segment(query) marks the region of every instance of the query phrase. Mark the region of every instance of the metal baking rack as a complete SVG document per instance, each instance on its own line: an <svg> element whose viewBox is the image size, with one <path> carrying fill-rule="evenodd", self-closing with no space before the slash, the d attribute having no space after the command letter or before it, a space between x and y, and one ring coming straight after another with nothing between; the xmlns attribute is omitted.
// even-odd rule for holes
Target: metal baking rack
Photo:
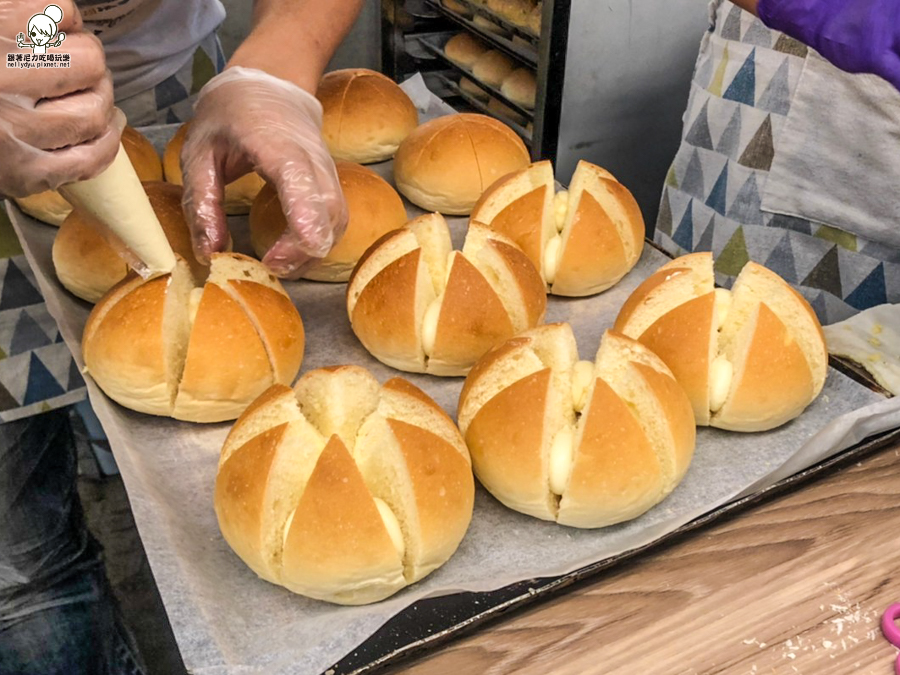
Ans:
<svg viewBox="0 0 900 675"><path fill-rule="evenodd" d="M443 87L451 91L455 95L465 100L468 105L480 112L498 119L511 128L519 135L530 149L532 146L532 136L531 132L516 121L496 111L489 110L486 103L460 88L457 82L452 79L445 72L435 74L435 77L440 80Z"/></svg>

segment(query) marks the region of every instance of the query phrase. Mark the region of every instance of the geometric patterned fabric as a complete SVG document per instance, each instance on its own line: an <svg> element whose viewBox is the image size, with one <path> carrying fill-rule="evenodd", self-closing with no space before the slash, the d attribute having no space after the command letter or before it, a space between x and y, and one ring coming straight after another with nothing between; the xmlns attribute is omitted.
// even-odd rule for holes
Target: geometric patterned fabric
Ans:
<svg viewBox="0 0 900 675"><path fill-rule="evenodd" d="M807 46L768 28L759 20L726 0L714 0L713 23L704 37L694 72L680 147L666 178L654 239L673 256L695 251L712 251L716 260L716 281L727 288L748 259L763 264L784 277L807 298L824 324L840 321L862 309L887 302L900 303L900 251L820 223L762 211L761 202L778 143L807 54Z"/></svg>

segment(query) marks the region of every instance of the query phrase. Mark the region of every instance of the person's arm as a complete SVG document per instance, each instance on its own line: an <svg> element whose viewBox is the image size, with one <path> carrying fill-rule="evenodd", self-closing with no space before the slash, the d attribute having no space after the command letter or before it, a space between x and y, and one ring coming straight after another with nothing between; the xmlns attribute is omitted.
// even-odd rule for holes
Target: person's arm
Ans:
<svg viewBox="0 0 900 675"><path fill-rule="evenodd" d="M732 0L733 4L734 4L747 11L755 15L757 14L757 0Z"/></svg>
<svg viewBox="0 0 900 675"><path fill-rule="evenodd" d="M224 71L209 82L200 93L194 122L187 135L181 157L185 178L184 210L191 228L195 252L201 260L226 247L229 235L222 205L224 185L252 169L275 186L289 227L262 260L279 276L296 277L311 260L324 257L345 230L348 216L336 169L321 135L322 109L314 94L327 62L352 25L365 0L258 0L254 9L253 28Z"/></svg>

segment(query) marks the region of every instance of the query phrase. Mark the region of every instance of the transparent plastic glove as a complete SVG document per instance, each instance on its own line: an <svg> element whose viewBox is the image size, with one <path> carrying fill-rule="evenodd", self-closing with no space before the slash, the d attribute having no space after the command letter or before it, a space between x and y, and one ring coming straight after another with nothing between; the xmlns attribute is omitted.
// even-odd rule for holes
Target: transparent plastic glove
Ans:
<svg viewBox="0 0 900 675"><path fill-rule="evenodd" d="M900 0L759 0L757 10L760 17L767 26L785 33L812 47L836 66L851 73L872 73L882 77L900 90Z"/></svg>
<svg viewBox="0 0 900 675"><path fill-rule="evenodd" d="M0 59L7 60L7 54L35 57L32 51L69 55L68 68L12 68L7 62L0 65L0 195L19 197L55 188L64 183L91 178L108 166L117 154L121 130L114 117L112 79L106 67L102 45L93 35L84 31L80 15L71 0L56 0L52 6L45 0L0 0Z"/></svg>
<svg viewBox="0 0 900 675"><path fill-rule="evenodd" d="M308 263L327 254L346 229L348 213L335 168L321 135L322 109L316 98L299 87L258 70L234 67L213 78L201 91L194 120L186 138L181 158L185 181L184 204L198 259L207 260L210 253L223 250L228 239L227 226L222 204L225 185L254 169L277 188L288 226L284 234L267 253L263 260L276 275L296 279Z"/></svg>

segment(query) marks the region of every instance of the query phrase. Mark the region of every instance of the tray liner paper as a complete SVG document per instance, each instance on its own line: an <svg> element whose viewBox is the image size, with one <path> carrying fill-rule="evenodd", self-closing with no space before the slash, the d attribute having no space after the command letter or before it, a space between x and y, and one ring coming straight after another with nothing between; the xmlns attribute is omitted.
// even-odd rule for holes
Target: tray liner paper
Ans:
<svg viewBox="0 0 900 675"><path fill-rule="evenodd" d="M588 532L537 520L506 509L479 486L472 525L452 560L424 580L381 603L363 607L341 607L301 597L257 578L228 547L219 532L212 504L218 454L230 424L198 425L128 411L107 398L88 377L90 399L107 432L128 492L137 525L187 669L193 673L320 673L351 651L396 613L417 599L464 590L484 592L530 578L557 576L652 541L741 494L755 491L848 447L867 435L900 426L900 401L885 399L831 369L823 393L801 417L774 431L745 435L706 428L699 429L695 457L684 482L660 505L630 523ZM379 363L365 351L350 331L344 301L345 285L293 281L285 285L304 319L307 343L303 372L326 365L357 364L369 368L381 382L401 374L432 396L453 418L463 379L402 374ZM598 296L577 300L550 298L546 320L572 323L582 359L593 359L603 331L612 324L620 306L635 287L667 259L648 246L637 266L618 286ZM50 250L56 229L40 223L11 208L14 223L48 305L80 366L80 338L91 307L68 294L54 277ZM418 80L409 87L425 118L447 112ZM246 218L231 219L236 250L250 252ZM147 131L159 150L175 130L172 126ZM465 219L452 218L455 244L459 246L464 235ZM390 180L390 162L373 167ZM410 216L422 213L408 204Z"/></svg>

